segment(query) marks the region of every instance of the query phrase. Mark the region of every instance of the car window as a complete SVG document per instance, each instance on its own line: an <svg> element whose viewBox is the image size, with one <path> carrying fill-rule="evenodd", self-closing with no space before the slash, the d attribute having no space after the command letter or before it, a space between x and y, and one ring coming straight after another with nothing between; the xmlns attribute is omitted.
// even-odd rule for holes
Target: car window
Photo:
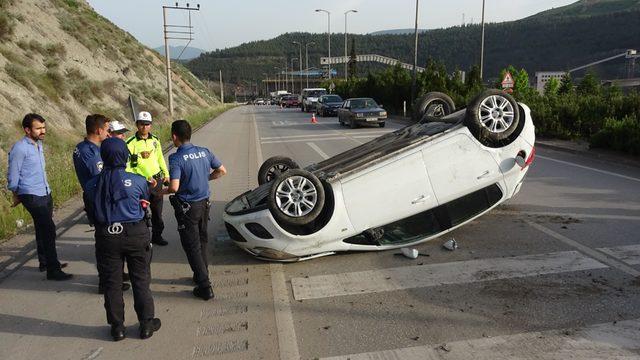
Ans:
<svg viewBox="0 0 640 360"><path fill-rule="evenodd" d="M307 96L310 97L319 97L326 94L326 91L322 90L313 90L315 91L310 91Z"/></svg>
<svg viewBox="0 0 640 360"><path fill-rule="evenodd" d="M378 107L378 104L372 99L355 99L353 100L352 101L352 108L355 109L361 109L374 108Z"/></svg>
<svg viewBox="0 0 640 360"><path fill-rule="evenodd" d="M345 101L343 104L343 108L349 108L350 106L350 101Z"/></svg>
<svg viewBox="0 0 640 360"><path fill-rule="evenodd" d="M336 95L332 95L328 96L324 96L323 98L324 102L341 102L343 101L341 97Z"/></svg>

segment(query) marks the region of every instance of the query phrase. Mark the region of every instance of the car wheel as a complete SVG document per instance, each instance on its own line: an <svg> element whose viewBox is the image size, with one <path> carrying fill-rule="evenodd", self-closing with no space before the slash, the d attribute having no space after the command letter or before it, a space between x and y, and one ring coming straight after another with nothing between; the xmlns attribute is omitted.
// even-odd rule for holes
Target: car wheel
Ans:
<svg viewBox="0 0 640 360"><path fill-rule="evenodd" d="M325 194L323 186L320 180L313 173L300 169L293 169L284 173L273 181L268 199L268 206L275 219L289 225L305 225L314 221L322 211L325 201Z"/></svg>
<svg viewBox="0 0 640 360"><path fill-rule="evenodd" d="M386 123L384 122L380 122L379 125L380 128L384 128Z"/></svg>
<svg viewBox="0 0 640 360"><path fill-rule="evenodd" d="M416 102L415 120L422 121L425 117L436 118L440 118L450 114L455 111L455 105L452 99L446 94L439 92L429 92Z"/></svg>
<svg viewBox="0 0 640 360"><path fill-rule="evenodd" d="M287 157L276 156L270 158L263 162L258 172L258 184L261 185L272 181L276 178L281 174L291 169L298 169L299 165L292 159Z"/></svg>
<svg viewBox="0 0 640 360"><path fill-rule="evenodd" d="M481 142L487 141L492 142L504 140L508 138L517 129L519 122L519 112L517 103L512 96L500 90L495 89L491 89L483 92L473 100L467 108L465 119L465 124L473 135Z"/></svg>
<svg viewBox="0 0 640 360"><path fill-rule="evenodd" d="M357 128L357 126L356 122L352 119L350 119L349 125L351 129L353 129Z"/></svg>

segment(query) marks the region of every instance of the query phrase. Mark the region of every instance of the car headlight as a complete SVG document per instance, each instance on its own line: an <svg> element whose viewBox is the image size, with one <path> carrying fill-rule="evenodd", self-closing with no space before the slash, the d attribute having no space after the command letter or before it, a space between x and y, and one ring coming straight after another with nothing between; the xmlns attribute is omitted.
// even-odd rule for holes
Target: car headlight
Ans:
<svg viewBox="0 0 640 360"><path fill-rule="evenodd" d="M387 112L385 111L383 111L379 113L379 116L387 116Z"/></svg>
<svg viewBox="0 0 640 360"><path fill-rule="evenodd" d="M357 113L356 116L357 117L359 118L364 117L364 114L362 113Z"/></svg>

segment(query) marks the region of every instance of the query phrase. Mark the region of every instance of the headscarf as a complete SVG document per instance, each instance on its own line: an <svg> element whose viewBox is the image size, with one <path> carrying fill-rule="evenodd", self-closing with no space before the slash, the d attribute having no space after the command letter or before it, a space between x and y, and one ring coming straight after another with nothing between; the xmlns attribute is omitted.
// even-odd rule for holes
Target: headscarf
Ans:
<svg viewBox="0 0 640 360"><path fill-rule="evenodd" d="M103 170L98 176L96 188L96 193L94 194L96 219L98 223L110 225L112 222L112 214L118 202L128 196L123 183L123 177L128 159L130 154L125 142L121 139L113 137L107 139L102 142L100 150L101 157L103 161Z"/></svg>

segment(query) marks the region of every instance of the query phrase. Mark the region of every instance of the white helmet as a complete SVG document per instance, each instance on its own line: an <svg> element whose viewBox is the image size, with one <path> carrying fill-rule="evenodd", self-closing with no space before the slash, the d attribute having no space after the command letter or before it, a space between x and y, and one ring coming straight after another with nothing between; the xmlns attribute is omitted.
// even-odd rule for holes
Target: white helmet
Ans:
<svg viewBox="0 0 640 360"><path fill-rule="evenodd" d="M139 112L136 118L136 121L152 122L152 117L150 113L146 111L143 111Z"/></svg>

